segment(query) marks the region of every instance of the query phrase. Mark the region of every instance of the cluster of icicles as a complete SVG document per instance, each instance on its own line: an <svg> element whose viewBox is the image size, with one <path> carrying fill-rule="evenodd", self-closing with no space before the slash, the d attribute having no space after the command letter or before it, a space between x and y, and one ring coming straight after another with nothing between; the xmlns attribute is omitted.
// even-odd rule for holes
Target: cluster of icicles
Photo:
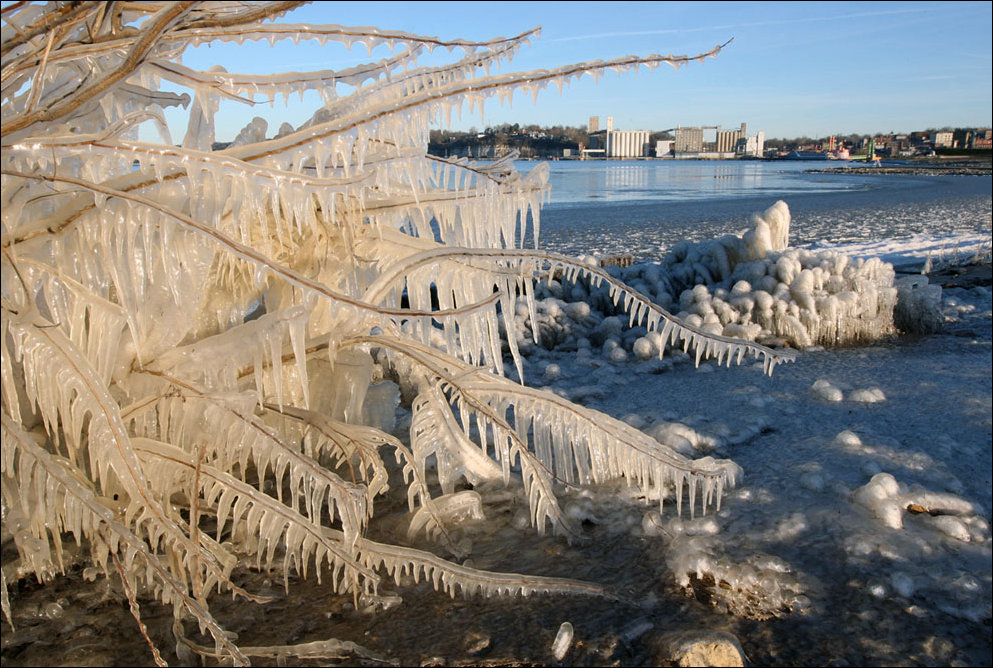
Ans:
<svg viewBox="0 0 993 668"><path fill-rule="evenodd" d="M541 272L560 270L609 284L613 298L668 339L722 359L761 356L768 370L791 355L689 326L605 273L575 260L519 248L529 231L537 239L540 204L548 193L546 168L519 176L510 156L491 165L427 155L428 127L450 111L592 74L701 60L716 55L632 57L519 74L489 75L538 32L486 42L451 41L368 28L261 23L285 7L241 2L147 4L84 2L16 5L3 10L2 294L3 504L20 557L20 572L44 579L64 569L61 530L86 544L95 567L121 578L137 618L136 589L144 584L215 638L216 652L248 662L210 614L205 593L217 587L247 596L230 577L244 553L260 567L331 574L330 589L357 595L375 593L381 574L425 576L450 593L604 592L584 582L481 572L408 546L380 544L367 537L378 497L388 492L387 451L402 469L412 515L429 536L445 538L457 485L487 480L523 484L535 529L578 536L555 497L558 481L591 485L621 476L656 499L716 507L738 471L733 463L688 459L622 422L504 378L505 353L521 369L514 315L521 298L534 313L534 281ZM184 48L209 41L302 39L396 49L392 56L346 70L264 76L188 69L180 63ZM221 100L274 99L317 89L325 105L298 129L284 124L273 137L258 118L225 150L212 151ZM360 423L373 375L373 355L415 388L410 448L384 430ZM446 67L417 67L418 53L438 46L465 51L465 57ZM184 105L189 113L186 136L175 146L161 110ZM139 126L156 125L162 141L139 141ZM164 81L192 92L180 95L160 89ZM12 620L5 579L2 611ZM430 491L435 474L444 490L439 498Z"/></svg>

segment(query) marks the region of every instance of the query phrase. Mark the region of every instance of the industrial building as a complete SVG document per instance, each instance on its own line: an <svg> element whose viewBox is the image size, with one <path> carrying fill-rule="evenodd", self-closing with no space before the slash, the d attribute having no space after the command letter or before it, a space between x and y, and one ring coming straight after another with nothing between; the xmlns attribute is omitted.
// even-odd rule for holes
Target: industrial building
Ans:
<svg viewBox="0 0 993 668"><path fill-rule="evenodd" d="M600 116L590 116L588 128L590 147L582 149L581 157L628 158L645 158L653 155L657 157L729 159L739 157L763 157L765 134L761 131L752 137L747 136L747 125L743 122L738 129L725 130L718 126L675 127L663 132L673 132L674 140L658 140L653 147L649 139L651 133L646 130L614 130L613 116L607 116L605 128L600 130ZM713 141L706 141L705 130L713 137Z"/></svg>
<svg viewBox="0 0 993 668"><path fill-rule="evenodd" d="M764 150L764 132L759 132L755 137L748 137L746 124L742 123L739 129L725 130L720 126L675 127L674 132L674 156L678 158L732 158L745 156L754 157L761 157ZM705 130L714 132L712 141L706 141L704 134Z"/></svg>
<svg viewBox="0 0 993 668"><path fill-rule="evenodd" d="M599 117L590 117L589 133L590 139L590 149L583 152L589 155L601 155L608 158L641 158L650 156L649 131L645 130L614 130L613 125L613 116L608 116L606 120L606 126L605 130L599 130Z"/></svg>
<svg viewBox="0 0 993 668"><path fill-rule="evenodd" d="M764 156L764 147L765 135L763 131L759 131L755 136L748 136L740 138L737 145L736 154L740 157L747 157L760 158Z"/></svg>
<svg viewBox="0 0 993 668"><path fill-rule="evenodd" d="M675 130L675 145L674 149L676 157L682 154L698 154L704 151L703 127L677 127Z"/></svg>
<svg viewBox="0 0 993 668"><path fill-rule="evenodd" d="M739 130L723 130L718 126L716 133L716 152L720 154L735 153L740 139L746 136L746 124L742 123Z"/></svg>

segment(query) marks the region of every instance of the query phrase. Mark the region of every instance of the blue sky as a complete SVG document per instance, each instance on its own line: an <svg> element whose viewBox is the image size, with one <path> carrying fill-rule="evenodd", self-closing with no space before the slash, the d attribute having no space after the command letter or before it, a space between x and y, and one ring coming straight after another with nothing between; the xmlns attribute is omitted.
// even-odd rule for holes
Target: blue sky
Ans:
<svg viewBox="0 0 993 668"><path fill-rule="evenodd" d="M291 12L282 21L379 27L447 38L483 39L514 35L540 25L543 34L500 71L522 71L634 54L698 54L734 38L717 59L681 67L603 76L597 84L588 76L569 85L561 95L551 86L534 103L529 95L516 95L511 108L492 99L483 118L467 114L453 117L452 130L506 123L584 126L591 115L613 116L615 128L658 130L684 125L748 126L749 135L760 129L769 137L826 136L830 134L902 132L945 126L990 126L993 121L993 2L413 2L319 2ZM350 50L306 44L248 42L240 47L221 45L187 51L183 64L201 70L220 63L230 71L266 73L295 70L339 69L371 60L364 47ZM296 126L312 114L317 99L297 100L289 106L223 107L225 120L218 124L218 140L228 140L256 114L268 119L273 133L283 118ZM386 49L374 51L373 59L389 55Z"/></svg>

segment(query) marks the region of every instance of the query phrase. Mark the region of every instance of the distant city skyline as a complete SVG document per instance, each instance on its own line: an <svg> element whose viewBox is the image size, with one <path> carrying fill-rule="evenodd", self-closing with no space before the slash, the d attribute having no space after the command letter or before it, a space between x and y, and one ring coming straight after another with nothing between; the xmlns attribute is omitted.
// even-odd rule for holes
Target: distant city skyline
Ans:
<svg viewBox="0 0 993 668"><path fill-rule="evenodd" d="M703 53L734 38L716 58L682 67L603 75L596 84L589 75L566 86L560 95L554 85L538 95L536 104L528 93L515 94L512 106L491 99L482 116L464 111L443 129L466 130L508 123L585 127L590 116L612 116L618 130L653 130L681 126L737 126L743 119L770 138L821 137L832 135L897 133L944 127L989 127L993 121L993 3L987 2L462 2L354 2L309 4L281 18L282 22L370 26L444 38L486 39L515 35L540 25L543 33L498 72L525 71L630 55ZM303 41L298 44L253 42L197 48L184 54L184 64L197 70L220 64L232 72L261 73L345 68L389 55L389 49L375 49L371 58L364 48L345 49ZM271 136L284 120L296 126L308 119L318 104L314 98L288 106L226 104L218 118L217 140L229 141L256 115L267 119ZM421 65L453 60L456 54L440 53L421 58ZM184 129L170 113L170 124L178 142Z"/></svg>

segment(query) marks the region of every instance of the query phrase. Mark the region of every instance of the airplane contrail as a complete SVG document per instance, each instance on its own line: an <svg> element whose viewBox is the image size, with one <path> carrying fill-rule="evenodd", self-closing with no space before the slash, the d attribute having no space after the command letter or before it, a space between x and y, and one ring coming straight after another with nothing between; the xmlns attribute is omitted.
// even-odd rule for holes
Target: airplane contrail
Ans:
<svg viewBox="0 0 993 668"><path fill-rule="evenodd" d="M599 38L675 34L688 32L718 30L731 30L746 27L760 27L854 19L896 15L925 13L937 11L937 9L924 7L916 9L884 10L871 12L859 12L833 16L811 17L730 24L689 28L682 28L621 32L609 32L567 37L551 38L543 41L549 42L568 41Z"/></svg>

